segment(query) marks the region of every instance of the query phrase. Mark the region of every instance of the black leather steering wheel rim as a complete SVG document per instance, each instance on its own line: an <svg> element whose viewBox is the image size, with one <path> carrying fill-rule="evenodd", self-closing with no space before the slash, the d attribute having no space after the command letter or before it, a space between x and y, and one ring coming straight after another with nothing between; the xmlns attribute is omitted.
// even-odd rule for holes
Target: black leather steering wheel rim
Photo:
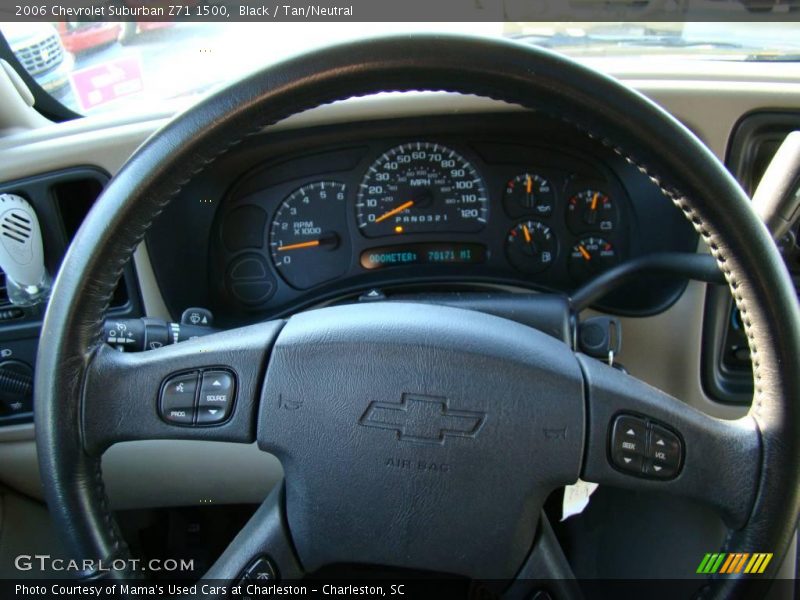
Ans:
<svg viewBox="0 0 800 600"><path fill-rule="evenodd" d="M429 90L481 95L553 114L600 140L651 177L686 215L706 242L729 283L747 331L754 366L755 396L749 415L761 433L757 494L747 523L728 534L725 551L766 551L782 558L794 534L800 502L800 417L795 399L800 395L800 372L790 367L800 351L800 321L795 293L777 249L736 182L701 142L676 120L637 92L555 53L512 42L463 37L430 35L393 37L350 44L315 52L264 69L217 93L172 120L141 147L112 180L79 231L62 264L44 322L35 383L35 411L37 446L45 495L57 529L75 557L109 560L128 554L107 503L98 455L87 450L82 398L88 369L102 348L102 326L115 285L151 222L192 177L249 135L301 111L349 97L389 91ZM740 591L749 581L742 575L717 580L713 591L722 595Z"/></svg>

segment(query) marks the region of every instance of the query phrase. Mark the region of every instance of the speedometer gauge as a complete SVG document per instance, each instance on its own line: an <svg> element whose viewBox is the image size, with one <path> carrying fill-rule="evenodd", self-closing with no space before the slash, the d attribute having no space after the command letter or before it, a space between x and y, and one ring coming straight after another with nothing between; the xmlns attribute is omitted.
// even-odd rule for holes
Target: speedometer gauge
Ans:
<svg viewBox="0 0 800 600"><path fill-rule="evenodd" d="M358 225L363 234L368 237L427 232L474 232L484 228L488 215L488 198L483 180L471 163L454 151L442 145L428 142L416 142L400 145L386 152L370 166L360 186L356 206Z"/></svg>
<svg viewBox="0 0 800 600"><path fill-rule="evenodd" d="M285 280L296 289L306 289L339 276L348 268L350 251L346 233L346 213L344 209L346 192L344 184L330 181L319 181L302 186L286 197L278 207L271 224L269 245L274 266Z"/></svg>

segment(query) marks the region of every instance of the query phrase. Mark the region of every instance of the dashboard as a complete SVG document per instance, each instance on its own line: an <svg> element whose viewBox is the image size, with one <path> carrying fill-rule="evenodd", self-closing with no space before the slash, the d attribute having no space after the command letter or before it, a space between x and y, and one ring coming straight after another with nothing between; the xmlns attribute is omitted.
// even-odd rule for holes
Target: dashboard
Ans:
<svg viewBox="0 0 800 600"><path fill-rule="evenodd" d="M626 258L661 250L697 251L696 238L684 219L647 179L600 143L543 116L482 98L420 93L349 100L310 111L249 138L194 178L172 202L138 250L129 295L138 305L124 313L177 320L186 306L212 307L218 327L286 315L297 309L378 288L390 295L396 286L423 288L479 284L543 290L554 270L532 276L507 269L481 281L475 273L481 265L422 265L365 271L349 263L356 277L339 277L305 290L291 288L272 267L268 245L237 252L261 254L278 287L272 297L261 305L246 306L232 300L225 284L222 218L246 178L264 176L264 191L285 184L285 193L264 198L267 214L261 244L268 244L268 224L279 202L293 190L314 180L338 180L350 173L350 186L358 186L371 160L398 144L432 140L462 152L485 179L497 165L467 154L475 144L490 142L539 148L546 153L566 154L601 167L623 186L629 204L620 221L630 232ZM212 449L201 443L172 441L132 443L112 447L104 458L104 472L112 504L119 508L192 504L210 496L219 504L260 501L281 474L278 462L249 445L215 443ZM619 360L632 374L710 414L723 418L739 418L746 408L719 402L702 383L698 368L705 356L707 285L643 277L623 293L602 299L599 307L623 315L624 341ZM787 64L692 62L688 73L685 60L655 72L652 65L599 64L664 106L697 134L721 160L729 154L732 137L747 114L772 116L776 105L795 112L800 110L800 82L784 74ZM123 122L94 117L6 136L0 139L0 180L21 181L87 164L107 174L115 174L132 152L172 115L159 113ZM33 424L0 426L0 481L31 496L42 497L32 439ZM39 334L34 323L3 323L3 350L12 344L34 346ZM504 180L489 192L489 228L496 217L506 219L502 203ZM372 146L375 153L356 165L336 158L339 149ZM345 215L355 227L355 198L351 197ZM512 161L513 172L523 173L538 167ZM64 207L83 196L72 189L64 197ZM270 473L266 481L252 482L253 472ZM544 220L561 226L564 212ZM313 159L331 152L335 160L327 163ZM215 478L185 476L213 472ZM568 294L576 285L569 280L563 292ZM727 303L720 312L723 319L730 315ZM458 271L451 279L443 276L450 268ZM728 156L730 169L742 174ZM21 193L20 185L5 190Z"/></svg>
<svg viewBox="0 0 800 600"><path fill-rule="evenodd" d="M653 183L603 145L568 126L541 115L523 117L504 115L459 116L402 120L306 130L300 134L256 137L222 158L183 190L147 239L152 252L176 258L153 266L171 311L202 302L230 325L287 313L318 302L401 289L447 290L497 286L569 293L594 276L630 258L654 252L695 250L696 236L681 214ZM602 302L606 309L623 314L650 314L663 310L678 298L686 282L644 277ZM195 298L182 297L190 289Z"/></svg>
<svg viewBox="0 0 800 600"><path fill-rule="evenodd" d="M698 242L683 218L646 178L602 145L560 123L522 111L510 113L488 101L471 103L469 98L416 97L361 100L323 107L283 129L275 127L242 143L189 183L155 224L137 258L131 300L142 299L135 314L177 319L186 306L211 306L220 327L285 315L317 303L354 297L376 287L390 296L395 289L462 288L467 285L498 286L569 293L580 283L571 276L566 255L577 238L567 227L565 182L547 168L563 156L601 174L621 189L621 196L611 196L620 214L614 241L619 261L656 251L696 251ZM426 141L447 147L469 161L486 185L488 218L479 231L436 231L369 237L358 231L357 194L370 165L394 147ZM213 498L216 504L260 501L280 475L278 462L248 445L216 443L212 449L203 443L170 441L115 445L104 458L104 470L112 505L118 508L196 504L198 498ZM709 308L707 285L644 277L621 292L602 300L598 308L622 315L625 338L620 360L631 373L713 415L736 419L744 410L742 406L719 403L702 383L697 370L706 354L703 310ZM721 159L729 153L732 135L746 114L775 107L800 108L800 83L769 77L773 65L743 63L724 81L685 76L628 75L629 81L691 126ZM349 251L345 272L305 288L292 286L273 262L270 229L283 202L302 186L325 180L346 185L343 216ZM51 131L22 133L0 142L0 169L4 182L89 164L111 175L163 120L155 119L112 125L87 119ZM486 246L492 257L476 263L399 264L371 270L360 267L360 249L417 242L460 243L470 240ZM0 481L33 497L41 497L31 424L0 427ZM511 227L528 218L543 222L554 231L560 251L552 265L536 274L513 268L504 246ZM556 194L551 215L510 215L503 204L508 181L522 174L549 176ZM246 255L258 256L266 270L256 278L274 281L273 295L250 305L236 299L227 278L232 262ZM248 231L227 225L228 214L249 203L262 211L263 227L249 227L248 247L231 250L225 242ZM483 153L493 145L529 149L538 159ZM19 337L15 329L27 324L6 323L6 338ZM253 482L252 473L268 474L264 481ZM722 68L716 63L708 68L715 74ZM719 314L730 317L727 303Z"/></svg>

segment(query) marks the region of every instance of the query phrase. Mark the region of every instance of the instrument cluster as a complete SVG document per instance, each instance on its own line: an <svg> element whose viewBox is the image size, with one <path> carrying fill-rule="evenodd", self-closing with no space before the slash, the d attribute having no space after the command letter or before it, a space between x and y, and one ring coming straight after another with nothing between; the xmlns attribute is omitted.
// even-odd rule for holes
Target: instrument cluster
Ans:
<svg viewBox="0 0 800 600"><path fill-rule="evenodd" d="M431 291L485 288L524 289L569 293L593 277L638 254L677 248L682 251L696 243L693 231L679 231L684 218L646 177L598 145L593 152L541 136L501 136L451 132L404 136L393 123L394 134L383 137L331 130L329 138L318 135L316 145L299 144L281 155L279 139L268 155L258 146L249 154L230 155L230 179L202 179L186 194L185 205L214 186L226 185L209 223L207 306L237 322L288 314L307 306L361 294L372 289ZM682 282L671 282L672 287L646 282L637 292L621 295L619 305L631 314L673 301ZM205 210L191 209L199 223L190 232L170 231L175 240L153 236L148 243L180 254L180 236L196 235ZM203 283L189 278L202 267L188 253L184 269L164 270L163 277L196 285ZM188 293L175 288L175 302L188 302ZM244 174L234 168L251 160Z"/></svg>
<svg viewBox="0 0 800 600"><path fill-rule="evenodd" d="M283 302L287 296L300 295L338 281L374 286L420 280L465 280L487 281L568 291L619 262L627 253L628 200L624 187L600 165L541 149L488 144L448 143L432 140L414 140L397 143L371 143L353 169L320 173L270 185L263 172L253 175L243 194L235 189L220 211L221 243L218 252L225 264L225 288L232 300L243 307L263 307L277 297ZM302 157L297 165L298 176L302 171Z"/></svg>
<svg viewBox="0 0 800 600"><path fill-rule="evenodd" d="M190 179L153 224L146 238L156 280L168 310L177 318L186 306L203 306L213 310L216 322L225 327L285 316L325 303L377 297L405 297L431 293L484 292L487 296L529 290L567 294L616 265L649 253L696 251L699 238L689 222L654 182L602 141L591 138L568 124L540 113L510 111L475 114L439 114L321 124L260 133L247 138ZM677 300L686 286L686 279L642 274L600 300L595 307L610 313L641 316L662 312Z"/></svg>

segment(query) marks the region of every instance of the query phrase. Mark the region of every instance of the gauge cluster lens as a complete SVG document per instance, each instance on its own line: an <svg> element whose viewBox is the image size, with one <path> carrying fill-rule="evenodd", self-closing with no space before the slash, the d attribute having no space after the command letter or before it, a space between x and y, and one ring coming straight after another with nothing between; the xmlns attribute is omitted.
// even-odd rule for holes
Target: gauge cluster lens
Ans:
<svg viewBox="0 0 800 600"><path fill-rule="evenodd" d="M584 281L618 264L618 255L613 245L604 238L593 236L579 240L570 253L569 266L572 277L578 281Z"/></svg>
<svg viewBox="0 0 800 600"><path fill-rule="evenodd" d="M570 197L567 206L567 224L572 233L579 234L593 231L610 232L616 229L618 218L617 206L610 196L603 192L595 189L586 189Z"/></svg>
<svg viewBox="0 0 800 600"><path fill-rule="evenodd" d="M527 220L518 224L508 232L506 243L506 253L509 261L515 268L527 273L539 273L550 267L556 258L557 250L557 241L550 227L541 222L533 220Z"/></svg>
<svg viewBox="0 0 800 600"><path fill-rule="evenodd" d="M504 194L504 201L506 210L512 217L525 213L534 213L543 217L550 216L554 210L555 198L554 190L549 180L537 173L522 173L507 182Z"/></svg>
<svg viewBox="0 0 800 600"><path fill-rule="evenodd" d="M222 241L230 257L224 264L236 264L238 302L253 307L266 297L260 287L244 300L240 289L255 289L255 258L262 260L258 277L266 273L269 262L285 286L273 279L272 294L279 299L345 278L395 269L401 278L460 274L487 277L496 269L499 277L507 278L510 270L516 271L515 279L567 287L587 280L618 264L625 242L619 239L621 206L605 179L570 175L568 171L538 166L535 162L475 163L488 174L486 181L463 152L439 143L416 141L385 149L377 147L365 165L362 153L353 155L351 171L331 180L322 175L312 180L300 180L293 186L285 182L244 197L250 202L227 213ZM253 202L263 203L263 207L253 211ZM490 202L501 209L490 212Z"/></svg>
<svg viewBox="0 0 800 600"><path fill-rule="evenodd" d="M345 184L329 181L319 181L302 186L285 198L278 207L271 223L269 245L273 264L288 284L297 289L306 289L341 276L350 265L350 247L347 241L347 215L345 207L346 189Z"/></svg>
<svg viewBox="0 0 800 600"><path fill-rule="evenodd" d="M401 145L385 152L368 169L357 194L356 213L359 230L367 237L433 232L478 232L485 226L488 216L488 196L484 182L472 164L456 152L442 145L428 142L415 142Z"/></svg>

